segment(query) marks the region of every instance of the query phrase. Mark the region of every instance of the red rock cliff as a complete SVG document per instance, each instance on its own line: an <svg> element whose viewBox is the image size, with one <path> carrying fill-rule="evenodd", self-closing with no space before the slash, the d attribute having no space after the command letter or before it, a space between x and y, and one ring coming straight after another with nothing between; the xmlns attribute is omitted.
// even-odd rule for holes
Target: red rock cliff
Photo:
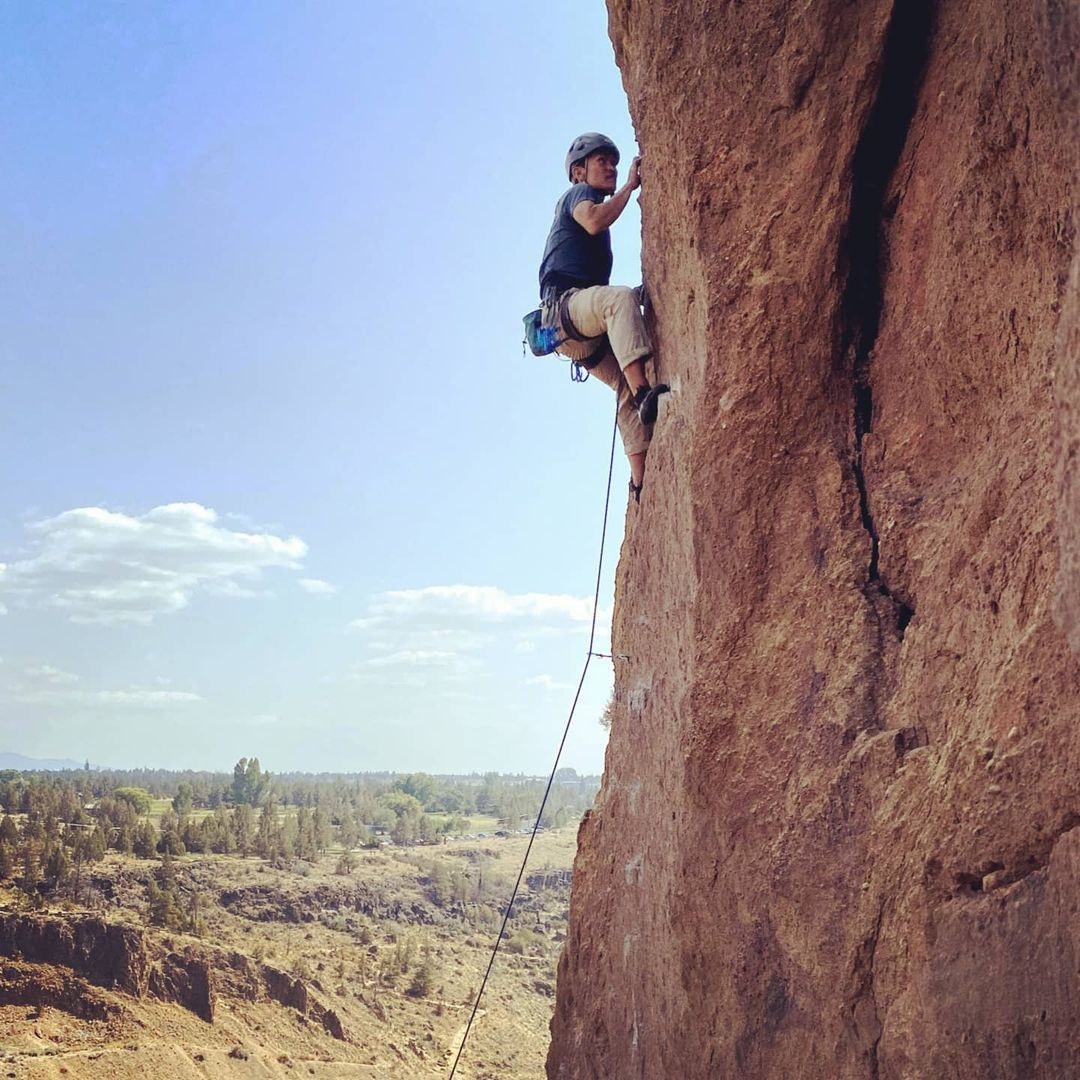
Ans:
<svg viewBox="0 0 1080 1080"><path fill-rule="evenodd" d="M1080 1061L1080 665L1068 637L1080 648L1080 382L1076 360L1080 270L1072 270L1076 205L1076 4L1067 0L820 0L816 3L610 0L611 32L645 159L643 260L655 310L660 373L675 389L662 407L641 509L630 513L618 579L616 712L598 806L583 826L548 1069L551 1079L1078 1077Z"/></svg>

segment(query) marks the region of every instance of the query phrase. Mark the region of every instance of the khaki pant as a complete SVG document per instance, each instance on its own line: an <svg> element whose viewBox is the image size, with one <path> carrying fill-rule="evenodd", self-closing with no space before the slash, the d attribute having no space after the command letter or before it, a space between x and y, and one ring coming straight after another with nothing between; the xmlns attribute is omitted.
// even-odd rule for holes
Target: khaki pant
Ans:
<svg viewBox="0 0 1080 1080"><path fill-rule="evenodd" d="M618 426L627 455L645 452L651 439L651 430L642 425L623 371L631 362L645 360L653 353L640 309L637 291L625 286L595 286L574 291L569 298L567 312L576 330L588 339L584 341L567 340L557 350L560 355L581 361L588 359L586 366L591 374L613 389L618 396ZM606 333L607 343L601 342Z"/></svg>

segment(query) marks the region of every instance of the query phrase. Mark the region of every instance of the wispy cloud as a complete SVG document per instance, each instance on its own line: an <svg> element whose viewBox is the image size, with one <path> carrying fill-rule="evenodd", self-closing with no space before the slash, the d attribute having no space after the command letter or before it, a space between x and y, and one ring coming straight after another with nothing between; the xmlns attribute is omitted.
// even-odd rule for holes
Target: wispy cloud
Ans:
<svg viewBox="0 0 1080 1080"><path fill-rule="evenodd" d="M428 649L401 649L396 651L369 657L353 664L348 675L348 681L372 683L383 685L421 687L429 691L442 693L482 676L482 663L476 656L449 651Z"/></svg>
<svg viewBox="0 0 1080 1080"><path fill-rule="evenodd" d="M386 667L456 667L461 665L461 659L458 653L433 650L401 650L387 655L373 657L363 662L363 666L371 668Z"/></svg>
<svg viewBox="0 0 1080 1080"><path fill-rule="evenodd" d="M15 698L20 703L77 706L91 706L152 708L203 701L201 696L192 692L155 690L135 688L127 690L99 690L29 689L16 693Z"/></svg>
<svg viewBox="0 0 1080 1080"><path fill-rule="evenodd" d="M354 664L349 678L414 685L422 677L428 689L482 677L509 658L508 653L518 655L535 651L534 641L587 631L592 615L592 602L589 598L534 592L511 593L495 586L457 584L388 591L374 595L361 615L348 626L361 639L367 656ZM541 676L534 684L548 686L548 676Z"/></svg>
<svg viewBox="0 0 1080 1080"><path fill-rule="evenodd" d="M308 549L302 539L263 532L241 532L222 526L215 511L196 503L173 503L157 507L138 517L97 507L76 508L28 525L29 549L25 556L0 567L0 593L25 605L41 604L63 611L71 622L106 624L130 623L147 624L158 616L181 611L200 590L233 597L257 595L249 586L271 568L299 569Z"/></svg>
<svg viewBox="0 0 1080 1080"><path fill-rule="evenodd" d="M240 718L238 722L244 726L257 727L272 727L280 725L283 721L279 715L270 713L263 713Z"/></svg>
<svg viewBox="0 0 1080 1080"><path fill-rule="evenodd" d="M549 674L544 673L524 679L524 685L529 686L538 686L545 689L552 690L561 690L566 688L566 684L558 682Z"/></svg>
<svg viewBox="0 0 1080 1080"><path fill-rule="evenodd" d="M373 597L364 613L349 624L350 630L370 637L370 647L388 650L477 651L497 638L518 639L517 650L526 653L531 647L530 638L581 632L587 628L592 613L590 599L561 594L529 593L511 593L494 586L438 585L423 588L382 592Z"/></svg>
<svg viewBox="0 0 1080 1080"><path fill-rule="evenodd" d="M337 592L336 586L329 582L315 578L300 578L297 583L303 591L313 595L329 595Z"/></svg>
<svg viewBox="0 0 1080 1080"><path fill-rule="evenodd" d="M79 682L79 676L46 664L24 666L22 673L24 677L32 683L41 683L53 685L71 685Z"/></svg>
<svg viewBox="0 0 1080 1080"><path fill-rule="evenodd" d="M156 677L157 688L134 685L121 689L92 689L84 687L80 676L46 663L31 663L6 671L0 682L0 690L11 699L23 704L83 707L155 708L201 702L203 697L195 692L160 688L169 681Z"/></svg>
<svg viewBox="0 0 1080 1080"><path fill-rule="evenodd" d="M503 623L523 620L562 623L586 623L591 619L592 608L590 599L562 594L530 593L510 593L494 586L458 585L429 586L417 589L389 591L374 596L365 615L351 623L353 628L364 629L405 618L426 620L434 624L442 622Z"/></svg>

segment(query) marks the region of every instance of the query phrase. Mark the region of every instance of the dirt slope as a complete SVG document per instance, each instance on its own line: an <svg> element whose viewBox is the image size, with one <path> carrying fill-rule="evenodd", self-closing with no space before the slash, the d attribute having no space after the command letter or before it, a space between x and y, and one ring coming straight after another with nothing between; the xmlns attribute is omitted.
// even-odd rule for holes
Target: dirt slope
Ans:
<svg viewBox="0 0 1080 1080"><path fill-rule="evenodd" d="M457 1051L502 917L497 905L508 894L530 838L517 834L506 837L452 839L438 846L357 851L352 874L337 874L338 853L275 865L234 855L184 855L172 861L177 910L199 912L198 935L148 926L147 886L161 871L155 863L111 853L83 875L82 908L67 893L30 912L25 893L0 886L0 1076L110 1080L197 1076L212 1080L245 1076L376 1077L380 1080L429 1080L445 1076ZM565 930L575 831L569 827L543 832L535 841L532 864L457 1073L461 1080L533 1080L542 1074L554 994L554 968ZM452 874L465 873L466 900L451 899Z"/></svg>
<svg viewBox="0 0 1080 1080"><path fill-rule="evenodd" d="M1080 433L1075 252L1075 5L974 0L713 4L610 0L611 30L644 155L645 270L655 311L660 373L675 389L660 414L641 511L630 515L619 575L615 633L618 705L599 805L582 829L548 1070L551 1078L970 1078L1080 1075L1080 1001L1075 992L1080 850L1080 665L1066 638L1080 623L1080 482L1069 454Z"/></svg>

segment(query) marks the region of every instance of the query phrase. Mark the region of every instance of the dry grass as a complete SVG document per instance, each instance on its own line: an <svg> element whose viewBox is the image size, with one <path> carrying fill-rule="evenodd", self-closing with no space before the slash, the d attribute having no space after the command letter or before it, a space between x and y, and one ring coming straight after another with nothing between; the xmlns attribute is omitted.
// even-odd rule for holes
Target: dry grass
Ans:
<svg viewBox="0 0 1080 1080"><path fill-rule="evenodd" d="M219 999L215 1023L208 1026L176 1006L127 1000L135 1049L104 1044L99 1032L52 1012L60 1038L33 1034L43 1023L8 1007L0 1016L0 1040L7 1069L19 1076L147 1078L173 1076L229 1077L236 1075L376 1076L389 1080L445 1076L488 961L500 915L528 843L528 836L451 841L438 846L356 852L358 866L349 876L334 873L338 858L331 853L316 863L275 870L256 858L187 855L178 860L178 878L185 889L197 888L203 900L207 942L243 952L299 976L340 1016L351 1041L342 1043L282 1006ZM564 885L541 891L523 890L458 1072L462 1080L541 1080L546 1052L558 953L564 936L569 889ZM108 878L116 899L106 914L127 921L142 921L146 894L141 882L153 865L110 855L98 876ZM538 835L529 863L529 873L570 868L575 849L576 825ZM457 904L433 899L432 867L444 878L465 870L474 894L480 878L489 902ZM411 995L410 988L427 983L427 997ZM233 1047L242 1047L249 1059L228 1056ZM169 935L181 947L182 935Z"/></svg>

